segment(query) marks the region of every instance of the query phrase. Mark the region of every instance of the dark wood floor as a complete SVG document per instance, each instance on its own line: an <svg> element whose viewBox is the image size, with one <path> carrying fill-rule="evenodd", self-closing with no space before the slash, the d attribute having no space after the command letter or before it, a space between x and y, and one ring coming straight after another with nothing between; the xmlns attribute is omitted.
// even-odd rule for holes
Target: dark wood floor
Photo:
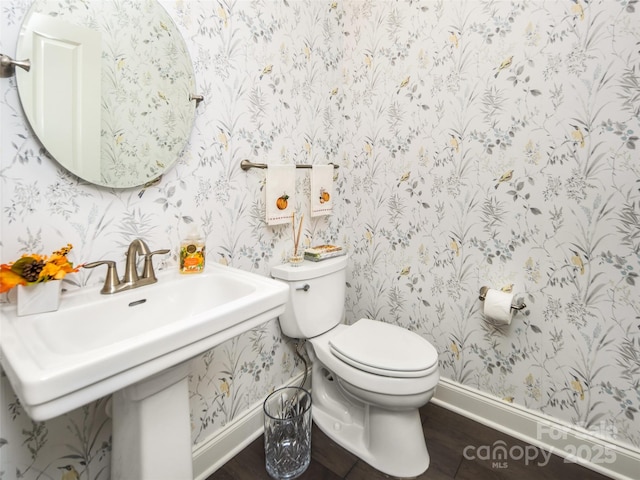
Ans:
<svg viewBox="0 0 640 480"><path fill-rule="evenodd" d="M536 459L527 461L510 459L498 466L490 460L468 460L463 453L466 446L493 446L498 439L506 442L507 451L521 451L511 449L516 446L527 447L525 443L431 403L421 409L423 426L431 459L430 468L417 479L440 480L483 480L487 479L548 480L556 479L569 480L603 480L608 478L576 464L565 462L563 458L553 455L547 463L541 452ZM312 459L309 468L299 478L303 480L374 480L391 478L374 469L364 462L335 444L314 425L312 435ZM271 479L264 468L265 462L263 437L261 436L206 480L266 480Z"/></svg>

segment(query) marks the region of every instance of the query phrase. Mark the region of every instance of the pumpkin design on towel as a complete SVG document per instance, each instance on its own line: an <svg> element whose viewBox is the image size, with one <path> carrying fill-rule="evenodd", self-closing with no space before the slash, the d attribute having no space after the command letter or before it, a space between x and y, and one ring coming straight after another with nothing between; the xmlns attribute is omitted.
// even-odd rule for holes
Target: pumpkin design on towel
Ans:
<svg viewBox="0 0 640 480"><path fill-rule="evenodd" d="M325 189L321 189L320 194L320 204L328 202L330 199L330 195Z"/></svg>
<svg viewBox="0 0 640 480"><path fill-rule="evenodd" d="M283 210L287 209L289 196L285 193L276 200L276 205L279 210Z"/></svg>

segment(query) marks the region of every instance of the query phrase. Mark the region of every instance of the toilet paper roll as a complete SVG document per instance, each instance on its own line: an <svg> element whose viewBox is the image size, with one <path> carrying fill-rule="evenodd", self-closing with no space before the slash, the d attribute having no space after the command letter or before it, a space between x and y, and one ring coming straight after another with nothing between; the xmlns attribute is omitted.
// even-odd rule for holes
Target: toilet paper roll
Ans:
<svg viewBox="0 0 640 480"><path fill-rule="evenodd" d="M510 325L513 314L511 307L513 299L513 294L492 289L488 289L484 302L484 311L485 319L492 324L497 325Z"/></svg>

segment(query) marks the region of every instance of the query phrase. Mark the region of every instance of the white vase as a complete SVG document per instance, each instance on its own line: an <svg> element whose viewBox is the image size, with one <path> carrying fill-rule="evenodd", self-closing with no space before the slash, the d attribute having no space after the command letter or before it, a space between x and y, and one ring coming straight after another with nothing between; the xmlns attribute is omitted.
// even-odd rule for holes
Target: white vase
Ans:
<svg viewBox="0 0 640 480"><path fill-rule="evenodd" d="M49 281L25 286L17 285L17 315L22 316L48 312L59 309L62 281Z"/></svg>

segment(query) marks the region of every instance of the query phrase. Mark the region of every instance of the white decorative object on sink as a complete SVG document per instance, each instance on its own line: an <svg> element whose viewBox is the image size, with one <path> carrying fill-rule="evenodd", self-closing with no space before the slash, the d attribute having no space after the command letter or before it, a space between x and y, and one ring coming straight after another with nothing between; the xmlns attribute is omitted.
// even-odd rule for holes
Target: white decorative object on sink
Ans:
<svg viewBox="0 0 640 480"><path fill-rule="evenodd" d="M62 282L56 280L27 285L17 285L17 316L23 316L54 311L59 308Z"/></svg>
<svg viewBox="0 0 640 480"><path fill-rule="evenodd" d="M38 422L63 414L99 398L114 393L114 451L112 479L125 478L118 464L124 454L128 475L138 470L137 478L187 478L191 473L188 392L185 362L219 344L280 315L287 300L288 287L281 282L252 273L212 263L200 276L184 276L175 271L158 273L158 283L110 295L102 295L96 287L63 294L59 311L23 317L17 317L15 305L5 305L2 309L0 347L2 365L26 412ZM148 431L152 428L171 428L171 434L159 436ZM188 459L177 460L177 451L189 452ZM180 433L175 429L185 421ZM127 426L137 425L130 433ZM176 473L176 464L184 468ZM131 465L134 460L142 464Z"/></svg>

